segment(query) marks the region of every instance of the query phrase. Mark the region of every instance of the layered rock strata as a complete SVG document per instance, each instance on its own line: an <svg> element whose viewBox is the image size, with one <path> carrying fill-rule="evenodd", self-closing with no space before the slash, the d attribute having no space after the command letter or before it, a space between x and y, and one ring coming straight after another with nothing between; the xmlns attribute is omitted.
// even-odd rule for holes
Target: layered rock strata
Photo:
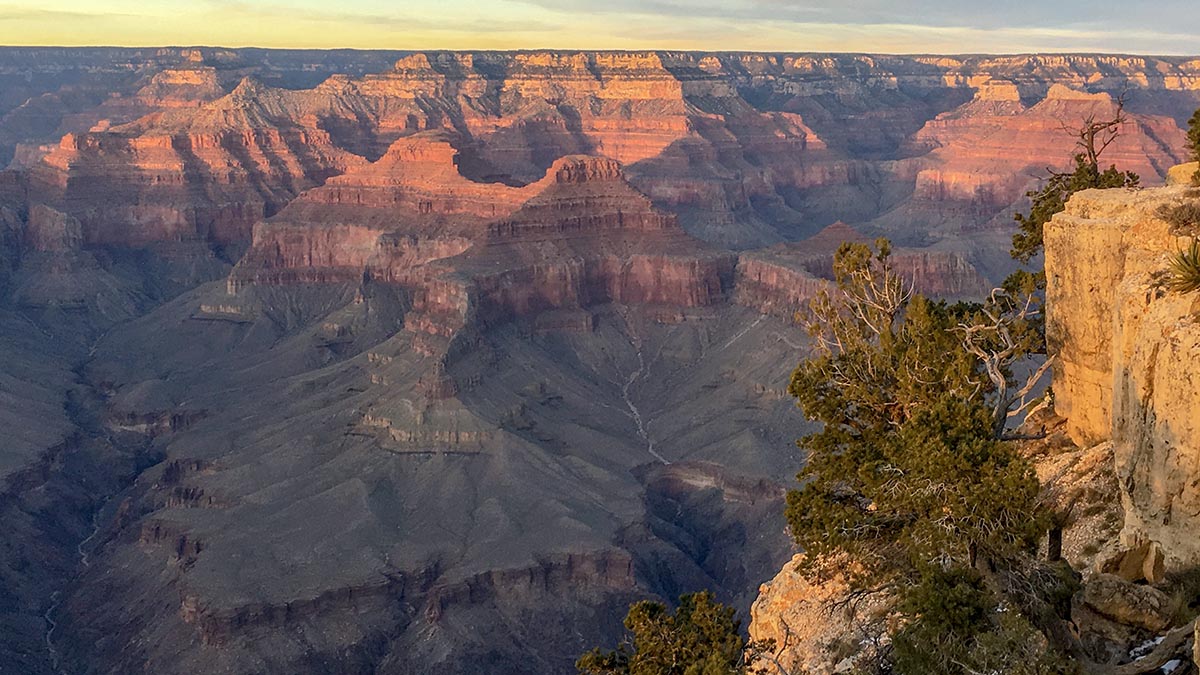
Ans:
<svg viewBox="0 0 1200 675"><path fill-rule="evenodd" d="M477 328L557 310L576 310L607 303L651 304L687 308L720 303L732 286L734 258L688 237L669 214L662 213L626 182L618 162L600 157L573 156L557 160L542 180L524 187L484 186L465 180L454 171L450 146L437 137L424 140L417 138L399 140L379 163L395 167L382 182L377 171L346 175L304 195L277 217L256 226L254 244L229 280L231 292L247 284L352 281L367 277L413 289L415 306L405 321L410 330L450 338L470 324ZM421 192L425 177L452 172L462 189L437 194ZM396 159L395 155L430 158L428 172Z"/></svg>
<svg viewBox="0 0 1200 675"><path fill-rule="evenodd" d="M1057 412L1067 418L1070 433L1081 445L1111 438L1126 516L1122 539L1130 549L1153 542L1165 551L1169 568L1194 565L1200 556L1194 535L1199 499L1194 490L1198 432L1196 411L1200 406L1194 379L1200 371L1200 324L1196 320L1196 294L1171 291L1167 283L1171 257L1192 242L1195 232L1173 226L1161 217L1160 208L1196 199L1189 187L1175 186L1143 191L1089 191L1073 197L1066 211L1046 226L1046 245L1048 280L1048 337L1056 362L1053 385Z"/></svg>
<svg viewBox="0 0 1200 675"><path fill-rule="evenodd" d="M279 74L243 53L198 51L183 58L166 52L158 70L146 64L126 96L79 109L55 128L70 132L58 139L51 129L29 134L18 164L33 176L38 199L80 220L88 243L141 246L154 241L196 238L224 245L247 243L254 222L277 212L300 192L389 153L392 165L406 155L396 139L435 130L452 135L457 167L477 188L444 174L427 176L425 192L442 190L483 207L496 186L522 186L540 180L556 159L574 154L602 155L625 164L630 181L700 238L744 248L807 236L839 217L898 231L919 220L943 237L978 228L1018 201L1046 166L1060 166L1072 140L1060 131L1064 122L1111 111L1113 93L1130 89L1130 122L1109 157L1154 183L1176 159L1183 110L1198 103L1196 64L1189 61L1069 56L978 59L605 52L434 52L409 54L376 74L333 75L306 90L261 84Z"/></svg>
<svg viewBox="0 0 1200 675"><path fill-rule="evenodd" d="M835 223L811 238L794 244L782 244L762 250L743 253L739 256L734 295L736 301L767 314L784 317L795 317L820 291L833 288L833 260L837 250L843 242L872 244L871 238L845 223ZM986 296L992 286L960 252L920 250L899 248L893 252L892 261L896 272L910 282L915 290L929 297L953 299L977 299Z"/></svg>

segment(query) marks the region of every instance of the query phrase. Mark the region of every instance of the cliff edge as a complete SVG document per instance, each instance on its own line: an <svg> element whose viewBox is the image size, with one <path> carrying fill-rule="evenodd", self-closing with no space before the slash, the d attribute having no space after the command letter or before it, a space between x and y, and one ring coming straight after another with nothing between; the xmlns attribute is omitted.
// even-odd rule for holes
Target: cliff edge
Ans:
<svg viewBox="0 0 1200 675"><path fill-rule="evenodd" d="M1192 172L1175 171L1167 187L1142 190L1093 190L1077 194L1045 228L1049 351L1056 356L1053 385L1056 412L1067 420L1069 434L1081 446L1111 439L1125 517L1121 543L1128 551L1156 543L1165 554L1167 569L1183 569L1200 563L1200 541L1194 534L1200 526L1200 359L1200 294L1172 292L1166 285L1171 256L1191 243L1199 232L1195 226L1171 224L1161 216L1163 207L1200 200L1200 195L1182 179Z"/></svg>

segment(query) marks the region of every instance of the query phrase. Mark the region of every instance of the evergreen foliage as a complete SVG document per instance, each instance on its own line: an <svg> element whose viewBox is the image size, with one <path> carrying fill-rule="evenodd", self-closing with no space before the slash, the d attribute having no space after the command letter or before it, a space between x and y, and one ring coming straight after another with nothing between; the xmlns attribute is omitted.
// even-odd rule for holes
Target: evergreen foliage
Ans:
<svg viewBox="0 0 1200 675"><path fill-rule="evenodd" d="M799 441L810 454L800 478L803 487L789 493L787 515L794 537L812 559L836 552L846 552L875 580L910 575L925 561L971 565L978 554L1004 556L1029 549L1046 527L1037 507L1038 484L1028 463L997 438L988 402L995 389L956 329L978 309L964 305L949 306L907 292L890 265L888 243L881 240L877 254L862 244L844 244L834 259L838 289L814 301L810 329L821 348L817 356L798 365L788 389L809 419L823 423L823 430Z"/></svg>
<svg viewBox="0 0 1200 675"><path fill-rule="evenodd" d="M1049 649L1046 640L1028 620L996 598L976 571L965 569L944 570L934 566L924 569L919 584L900 604L899 611L910 618L893 636L893 666L896 672L929 675L960 675L964 673L988 673L1008 675L1066 675L1076 672L1075 666Z"/></svg>
<svg viewBox="0 0 1200 675"><path fill-rule="evenodd" d="M753 659L754 645L748 645L740 633L740 623L735 617L735 610L716 602L711 593L705 591L681 596L678 609L672 614L661 602L641 601L631 606L624 623L629 634L626 642L613 651L604 651L597 648L583 655L576 663L578 672L585 675L742 675L748 672L746 662Z"/></svg>
<svg viewBox="0 0 1200 675"><path fill-rule="evenodd" d="M1103 189L1139 186L1140 178L1135 172L1120 171L1114 166L1101 170L1098 165L1089 160L1087 154L1082 152L1074 155L1075 167L1071 172L1053 172L1043 188L1025 193L1031 200L1031 208L1028 214L1017 213L1014 217L1018 225L1018 232L1013 236L1012 257L1027 264L1042 251L1044 226L1056 214L1064 210L1066 203L1074 193L1088 189Z"/></svg>
<svg viewBox="0 0 1200 675"><path fill-rule="evenodd" d="M793 537L805 552L811 574L817 561L845 555L854 564L844 567L854 593L888 592L896 599L902 627L893 633L893 669L899 673L1019 672L1039 675L1071 671L1069 662L1059 662L1029 617L1055 619L1054 607L1036 592L1014 603L1007 588L1039 588L1005 572L1027 567L1049 522L1038 501L1039 485L1031 465L1003 440L1003 424L997 429L994 404L1012 382L1011 363L1028 354L1037 339L1006 339L1036 326L1017 327L1010 309L1019 305L999 295L986 305L950 305L913 294L891 267L889 243L881 239L875 252L863 244L844 244L835 257L836 288L813 301L809 326L819 352L797 367L789 388L808 417L824 427L798 443L810 453L798 487L788 493L786 513ZM992 670L1014 654L1024 654L1022 670ZM973 351L990 355L989 367Z"/></svg>

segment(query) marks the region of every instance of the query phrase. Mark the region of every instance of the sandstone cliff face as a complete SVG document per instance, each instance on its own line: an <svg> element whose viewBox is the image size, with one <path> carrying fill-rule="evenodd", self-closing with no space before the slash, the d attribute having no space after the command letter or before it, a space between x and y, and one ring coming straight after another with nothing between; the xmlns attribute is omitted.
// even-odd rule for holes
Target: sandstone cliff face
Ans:
<svg viewBox="0 0 1200 675"><path fill-rule="evenodd" d="M1195 564L1200 555L1194 534L1200 509L1200 496L1195 489L1198 432L1196 411L1200 406L1195 379L1200 371L1200 323L1196 322L1197 302L1195 295L1170 292L1163 285L1170 256L1191 241L1191 234L1176 232L1156 215L1158 207L1188 198L1188 188L1182 186L1140 191L1088 191L1073 198L1064 213L1055 217L1046 230L1048 285L1048 337L1057 361L1054 376L1055 408L1067 420L1071 436L1084 445L1110 437L1126 515L1122 539L1130 548L1154 541L1165 550L1170 568Z"/></svg>
<svg viewBox="0 0 1200 675"><path fill-rule="evenodd" d="M352 169L358 176L319 198L340 204L372 199L381 182L402 180L398 166L440 168L411 183L405 199L453 211L484 211L491 218L510 206L497 188L538 182L557 159L574 154L602 155L625 164L629 180L661 207L679 215L684 229L704 239L746 248L804 236L839 216L902 232L917 220L944 237L1001 218L1047 164L1057 165L1070 148L1060 123L1111 105L1111 93L1130 89L1132 121L1110 155L1152 184L1177 158L1178 122L1196 103L1196 64L1183 60L1070 56L973 59L909 59L897 57L581 52L435 52L410 54L367 76L362 65L325 77L332 64L305 67L324 80L309 88L268 86L265 81L295 82L293 71L275 71L240 51L168 51L134 67L135 76L113 100L46 101L38 105L67 110L56 127L29 131L20 138L20 166L30 168L42 200L80 220L86 242L138 246L187 238L245 244L256 221L274 214L301 192ZM449 134L455 172L447 172L446 147L394 142L429 130Z"/></svg>
<svg viewBox="0 0 1200 675"><path fill-rule="evenodd" d="M771 580L763 584L751 609L749 632L751 640L775 640L776 657L786 672L811 673L852 672L857 659L862 658L868 662L879 639L886 634L886 622L891 603L885 595L874 594L859 602L848 602L849 588L843 576L834 570L835 565L829 565L828 577L818 583L810 580L796 568L803 560L803 554L798 554Z"/></svg>

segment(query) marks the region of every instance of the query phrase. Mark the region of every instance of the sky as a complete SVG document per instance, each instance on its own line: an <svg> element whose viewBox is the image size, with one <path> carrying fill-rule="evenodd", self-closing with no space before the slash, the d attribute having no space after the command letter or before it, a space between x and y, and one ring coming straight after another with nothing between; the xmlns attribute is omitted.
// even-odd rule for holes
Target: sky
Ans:
<svg viewBox="0 0 1200 675"><path fill-rule="evenodd" d="M1200 54L1200 7L1192 0L879 0L547 0L263 0L0 0L0 45L249 46L288 48L438 49L665 49L903 53L1007 53L1041 51L1094 51L1161 55Z"/></svg>

